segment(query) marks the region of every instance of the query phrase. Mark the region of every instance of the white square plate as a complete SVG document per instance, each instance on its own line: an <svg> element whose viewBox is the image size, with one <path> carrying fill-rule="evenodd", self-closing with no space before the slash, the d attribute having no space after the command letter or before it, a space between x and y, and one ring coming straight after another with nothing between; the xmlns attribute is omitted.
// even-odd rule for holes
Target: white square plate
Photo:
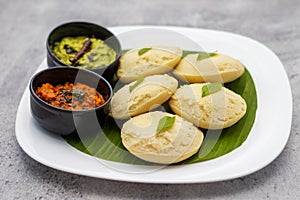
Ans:
<svg viewBox="0 0 300 200"><path fill-rule="evenodd" d="M43 164L56 169L71 173L107 179L132 182L155 183L197 183L227 180L247 175L262 168L271 162L280 154L287 142L290 133L292 114L292 97L289 82L283 66L278 58L272 51L262 44L247 37L225 32L209 30L179 27L153 26L127 26L125 27L114 27L108 28L118 36L124 49L149 45L170 45L180 47L185 50L194 50L217 51L238 59L245 65L253 77L257 91L258 99L258 107L254 125L246 141L237 149L221 157L211 160L194 164L169 166L163 168L155 169L148 167L130 165L101 160L83 153L75 149L59 136L49 133L38 126L30 113L29 88L25 90L18 109L15 128L18 142L21 147L30 157ZM168 36L159 33L164 30L174 32L195 42L185 42L177 38L176 34L168 34ZM40 70L47 67L45 59L37 70Z"/></svg>

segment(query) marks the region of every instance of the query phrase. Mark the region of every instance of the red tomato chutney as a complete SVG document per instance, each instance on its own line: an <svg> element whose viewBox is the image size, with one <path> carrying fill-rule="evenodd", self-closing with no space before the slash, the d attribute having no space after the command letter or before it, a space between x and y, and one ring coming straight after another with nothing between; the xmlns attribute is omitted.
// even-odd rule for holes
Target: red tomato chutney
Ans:
<svg viewBox="0 0 300 200"><path fill-rule="evenodd" d="M67 82L63 85L60 84L55 86L49 83L45 83L40 88L39 86L35 92L37 96L46 102L56 107L62 108L68 110L86 110L98 107L105 103L103 96L93 88L81 83L77 83L75 84Z"/></svg>

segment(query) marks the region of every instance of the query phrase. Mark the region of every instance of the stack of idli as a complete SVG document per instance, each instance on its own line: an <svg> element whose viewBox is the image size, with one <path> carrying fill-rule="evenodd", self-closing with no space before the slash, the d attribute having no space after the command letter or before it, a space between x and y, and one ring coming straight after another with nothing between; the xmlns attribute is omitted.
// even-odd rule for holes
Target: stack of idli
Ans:
<svg viewBox="0 0 300 200"><path fill-rule="evenodd" d="M189 54L182 59L183 52L180 48L174 47L152 46L150 47L138 48L129 50L121 57L117 75L118 79L125 84L117 91L116 91L110 103L110 109L109 114L116 119L127 120L121 128L121 133L122 143L129 152L142 159L150 162L167 164L176 163L186 159L198 152L203 142L204 136L200 128L207 129L221 129L229 127L236 123L245 115L247 108L245 100L238 94L224 87L222 84L233 81L240 77L244 72L244 66L237 60L228 56L216 53L204 54L197 53ZM157 111L158 107L166 102L168 103L173 113ZM209 87L216 82L221 85L217 87ZM182 85L178 88L178 84Z"/></svg>

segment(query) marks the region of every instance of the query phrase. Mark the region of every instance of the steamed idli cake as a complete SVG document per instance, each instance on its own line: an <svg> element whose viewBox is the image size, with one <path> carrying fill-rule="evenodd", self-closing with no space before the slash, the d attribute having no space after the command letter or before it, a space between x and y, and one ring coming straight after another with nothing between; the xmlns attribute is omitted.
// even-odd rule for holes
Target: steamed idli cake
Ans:
<svg viewBox="0 0 300 200"><path fill-rule="evenodd" d="M198 152L203 140L203 133L191 123L178 116L164 112L156 111L136 116L127 121L123 126L121 130L121 136L123 144L129 152L141 159L151 162L166 164L176 163L186 159ZM159 125L161 120L166 117L173 118L174 120L173 124L169 127L161 132L157 132L157 128Z"/></svg>
<svg viewBox="0 0 300 200"><path fill-rule="evenodd" d="M245 100L241 96L230 90L224 87L220 86L220 90L203 97L202 94L203 91L202 88L211 83L199 84L195 84L185 85L178 89L170 99L169 104L171 108L174 112L195 125L207 129L219 129L226 128L231 126L237 122L245 115L247 106Z"/></svg>
<svg viewBox="0 0 300 200"><path fill-rule="evenodd" d="M203 59L199 59L199 54L190 54L183 58L176 67L173 72L174 76L184 81L191 83L214 82L218 82L225 83L233 81L239 77L244 73L244 67L241 62L229 56L220 54L212 53L211 56Z"/></svg>
<svg viewBox="0 0 300 200"><path fill-rule="evenodd" d="M182 49L175 47L153 46L152 47L140 48L132 49L127 52L120 58L120 62L117 74L118 77L121 81L126 83L137 80L139 77L144 76L144 77L152 75L161 74L168 72L173 69L180 60L182 55Z"/></svg>
<svg viewBox="0 0 300 200"><path fill-rule="evenodd" d="M178 81L174 78L168 75L153 75L138 80L124 86L115 93L110 103L110 115L117 119L125 119L142 113L147 112L159 106L170 98L178 87Z"/></svg>

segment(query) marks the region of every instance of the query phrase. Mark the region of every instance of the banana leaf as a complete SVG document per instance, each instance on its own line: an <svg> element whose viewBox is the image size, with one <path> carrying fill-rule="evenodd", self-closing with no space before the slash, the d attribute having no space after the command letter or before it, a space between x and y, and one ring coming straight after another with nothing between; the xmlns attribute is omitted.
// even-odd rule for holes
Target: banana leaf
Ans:
<svg viewBox="0 0 300 200"><path fill-rule="evenodd" d="M180 165L201 162L219 157L231 152L241 146L250 133L255 119L257 107L257 96L254 82L248 70L246 68L245 71L241 77L234 81L223 85L227 88L230 89L239 94L244 98L247 104L247 108L246 113L240 121L231 127L221 130L209 130L201 129L205 136L203 143L199 151L191 157L174 165ZM147 162L140 159L129 153L122 144L120 133L120 128L125 121L118 121L108 116L103 119L100 122L102 128L103 129L95 133L87 133L88 137L82 138L82 134L74 133L70 135L63 137L69 144L78 150L87 154L103 159L116 162L123 163L141 165L153 165L153 163ZM171 112L166 102L163 106L164 106L166 110ZM183 55L185 55L196 52L184 51Z"/></svg>

